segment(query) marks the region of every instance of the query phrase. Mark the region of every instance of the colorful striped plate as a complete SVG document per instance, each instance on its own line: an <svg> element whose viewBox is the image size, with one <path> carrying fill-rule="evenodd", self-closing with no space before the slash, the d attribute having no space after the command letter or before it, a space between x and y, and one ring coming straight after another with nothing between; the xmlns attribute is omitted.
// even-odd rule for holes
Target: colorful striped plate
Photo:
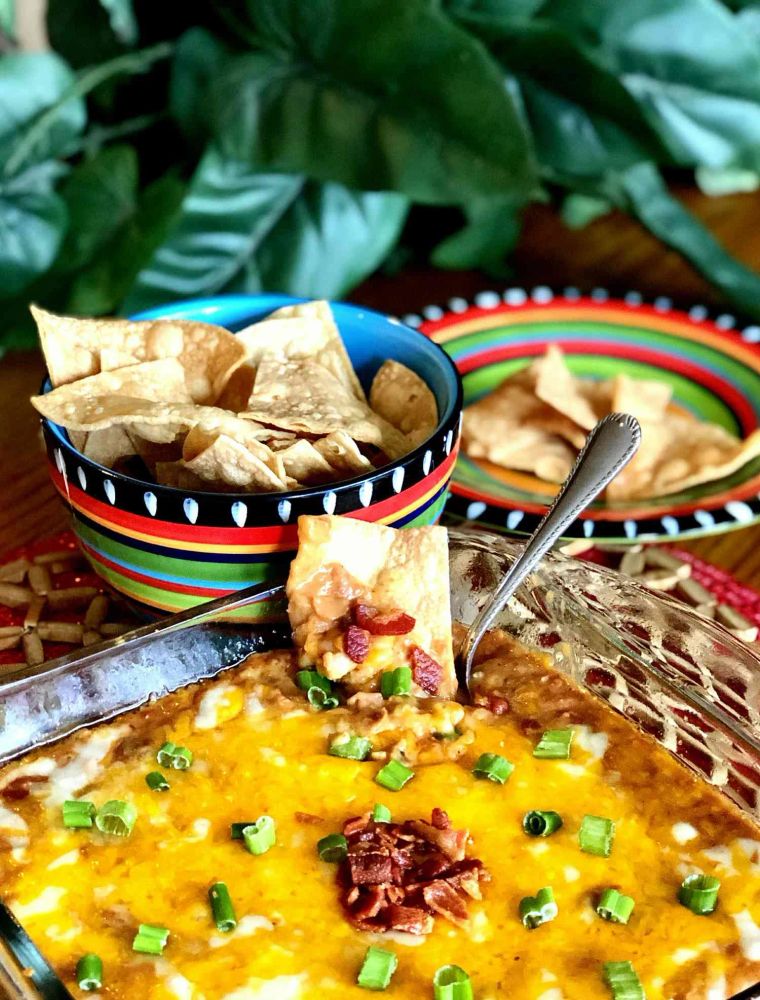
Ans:
<svg viewBox="0 0 760 1000"><path fill-rule="evenodd" d="M698 304L687 313L676 310L664 296L646 304L637 292L615 301L601 288L584 298L575 288L558 293L542 285L530 291L519 288L479 293L473 303L453 298L446 307L429 306L419 315L404 316L405 322L419 328L446 349L463 375L465 406L493 389L501 380L543 352L549 343L560 343L575 375L603 380L623 371L635 377L667 381L673 388L674 406L719 424L742 436L760 426L760 325L742 326L734 316L724 313L712 316L707 308ZM731 476L665 497L628 504L595 503L571 528L567 536L619 542L684 538L724 531L760 521L760 459L756 459ZM490 463L459 456L446 513L453 520L475 521L497 532L529 533L535 528L554 492L554 487L526 473L504 470Z"/></svg>

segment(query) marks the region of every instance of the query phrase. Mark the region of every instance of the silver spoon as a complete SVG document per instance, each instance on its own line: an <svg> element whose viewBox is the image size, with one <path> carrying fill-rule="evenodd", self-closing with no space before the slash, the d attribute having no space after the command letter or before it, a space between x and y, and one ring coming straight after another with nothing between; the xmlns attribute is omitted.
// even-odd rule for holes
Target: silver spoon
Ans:
<svg viewBox="0 0 760 1000"><path fill-rule="evenodd" d="M489 600L480 611L470 626L459 656L461 671L460 680L468 694L475 652L484 635L520 584L567 528L630 460L638 449L641 439L641 429L637 420L629 414L612 413L603 418L591 431L570 473L558 493L552 505L509 569Z"/></svg>

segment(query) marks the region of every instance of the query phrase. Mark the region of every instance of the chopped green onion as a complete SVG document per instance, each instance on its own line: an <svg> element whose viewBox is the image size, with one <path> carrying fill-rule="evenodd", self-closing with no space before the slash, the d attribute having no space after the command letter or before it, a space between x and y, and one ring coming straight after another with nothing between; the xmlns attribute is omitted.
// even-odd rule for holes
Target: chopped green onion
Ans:
<svg viewBox="0 0 760 1000"><path fill-rule="evenodd" d="M601 894L596 907L596 912L603 919L615 923L627 924L635 905L634 898L622 894L614 888L606 888Z"/></svg>
<svg viewBox="0 0 760 1000"><path fill-rule="evenodd" d="M433 979L434 995L434 1000L473 1000L473 991L470 977L461 967L454 965L447 965L439 968L436 972Z"/></svg>
<svg viewBox="0 0 760 1000"><path fill-rule="evenodd" d="M169 783L162 773L157 771L154 771L147 774L145 779L148 786L151 790L158 791L167 791L170 787Z"/></svg>
<svg viewBox="0 0 760 1000"><path fill-rule="evenodd" d="M609 987L613 995L614 1000L646 1000L643 988L632 964L628 961L605 962L603 966L603 980Z"/></svg>
<svg viewBox="0 0 760 1000"><path fill-rule="evenodd" d="M103 976L103 966L102 961L99 956L93 953L87 953L78 960L76 967L76 978L79 988L85 991L93 991L101 988Z"/></svg>
<svg viewBox="0 0 760 1000"><path fill-rule="evenodd" d="M311 705L319 710L328 710L338 707L339 701L336 696L328 694L320 687L312 686L307 691L307 700Z"/></svg>
<svg viewBox="0 0 760 1000"><path fill-rule="evenodd" d="M327 695L333 695L333 688L330 680L316 671L308 670L299 670L296 675L296 681L299 687L306 692L315 687L320 689Z"/></svg>
<svg viewBox="0 0 760 1000"><path fill-rule="evenodd" d="M390 809L383 804L377 803L374 807L372 813L372 818L376 823L380 822L389 823L392 821L392 815Z"/></svg>
<svg viewBox="0 0 760 1000"><path fill-rule="evenodd" d="M500 755L491 753L482 753L473 767L472 772L477 778L484 778L500 784L504 784L510 776L514 769L514 765L504 757Z"/></svg>
<svg viewBox="0 0 760 1000"><path fill-rule="evenodd" d="M533 810L525 814L523 821L523 831L530 836L537 837L548 837L562 827L563 823L561 816L557 812L551 811Z"/></svg>
<svg viewBox="0 0 760 1000"><path fill-rule="evenodd" d="M530 930L554 919L558 913L558 908L554 898L552 887L544 887L538 891L535 897L525 897L520 901L519 908L520 917L524 926Z"/></svg>
<svg viewBox="0 0 760 1000"><path fill-rule="evenodd" d="M409 768L398 760L392 759L375 775L375 782L389 790L394 791L400 791L414 776L414 772Z"/></svg>
<svg viewBox="0 0 760 1000"><path fill-rule="evenodd" d="M533 756L542 759L569 759L570 751L573 735L573 729L546 730L533 751Z"/></svg>
<svg viewBox="0 0 760 1000"><path fill-rule="evenodd" d="M343 861L347 855L347 838L342 834L330 834L320 839L317 844L317 850L321 859L326 862L335 863Z"/></svg>
<svg viewBox="0 0 760 1000"><path fill-rule="evenodd" d="M607 858L610 854L615 833L615 823L609 819L588 815L584 815L579 832L579 844L582 851Z"/></svg>
<svg viewBox="0 0 760 1000"><path fill-rule="evenodd" d="M132 951L148 954L162 955L169 937L169 930L161 926L144 924L140 924L132 945Z"/></svg>
<svg viewBox="0 0 760 1000"><path fill-rule="evenodd" d="M328 754L333 756L360 761L366 760L372 750L371 742L366 738L355 736L348 737L333 741L328 748Z"/></svg>
<svg viewBox="0 0 760 1000"><path fill-rule="evenodd" d="M232 840L244 840L243 832L245 828L255 825L256 820L247 820L249 821L244 821L232 823L230 827L230 835Z"/></svg>
<svg viewBox="0 0 760 1000"><path fill-rule="evenodd" d="M397 956L392 952L371 945L367 950L363 963L357 978L358 985L365 989L377 991L385 990L390 983L398 964Z"/></svg>
<svg viewBox="0 0 760 1000"><path fill-rule="evenodd" d="M167 742L157 751L157 762L164 767L182 770L189 768L193 761L193 753L187 748L182 746L178 746L171 742Z"/></svg>
<svg viewBox="0 0 760 1000"><path fill-rule="evenodd" d="M242 833L244 842L249 852L255 855L261 855L267 852L276 842L276 829L274 820L269 816L264 815L260 817L252 824L243 828Z"/></svg>
<svg viewBox="0 0 760 1000"><path fill-rule="evenodd" d="M137 811L132 804L119 800L110 800L100 807L95 817L95 826L103 833L119 837L127 837L131 835L137 816Z"/></svg>
<svg viewBox="0 0 760 1000"><path fill-rule="evenodd" d="M222 882L215 882L209 889L209 899L213 916L217 929L223 933L229 933L236 927L237 921L233 905L227 885Z"/></svg>
<svg viewBox="0 0 760 1000"><path fill-rule="evenodd" d="M412 672L410 666L402 666L392 670L382 672L380 680L380 688L383 698L388 698L394 696L406 696L411 694Z"/></svg>
<svg viewBox="0 0 760 1000"><path fill-rule="evenodd" d="M84 800L68 800L63 803L62 810L63 823L66 828L92 828L96 811L96 807L92 802Z"/></svg>
<svg viewBox="0 0 760 1000"><path fill-rule="evenodd" d="M716 909L720 881L713 876L700 874L692 874L685 878L678 892L678 901L696 915L709 915Z"/></svg>

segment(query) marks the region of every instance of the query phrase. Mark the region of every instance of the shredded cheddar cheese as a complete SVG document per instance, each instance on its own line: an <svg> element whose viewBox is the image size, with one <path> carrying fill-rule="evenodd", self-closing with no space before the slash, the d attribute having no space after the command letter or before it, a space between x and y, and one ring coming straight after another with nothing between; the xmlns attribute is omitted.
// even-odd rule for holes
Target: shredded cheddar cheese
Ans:
<svg viewBox="0 0 760 1000"><path fill-rule="evenodd" d="M127 1000L367 1000L355 979L369 944L391 949L399 957L389 996L405 1000L429 997L435 969L449 963L469 971L477 1000L604 1000L610 996L599 971L605 961L632 961L650 1000L720 995L725 983L736 983L737 954L743 956L742 976L754 962L760 979L760 882L755 825L727 808L725 823L715 821L718 796L606 709L589 711L588 727L577 727L570 761L536 759L532 752L537 739L512 712L498 717L486 710L431 700L364 701L326 713L312 710L291 680L296 667L288 654L264 654L216 681L180 692L108 726L78 734L45 753L56 764L21 797L0 801L0 891L76 997L75 960L86 951L103 959L105 996ZM361 933L348 922L340 905L334 866L319 860L316 842L380 800L397 820L428 818L435 806L446 810L454 828L470 830L470 849L491 873L480 900L471 900L466 927L437 918L429 936ZM134 831L126 840L61 825L61 801L71 797L129 802L138 811ZM683 871L716 874L721 881L718 909L709 917L695 916L676 900ZM187 771L166 770L170 791L151 791L144 776L157 768L156 751L166 740L191 748L195 761ZM611 818L616 826L613 851L608 859L580 851L578 831L585 814ZM230 836L230 825L266 815L276 820L276 844L257 857ZM542 886L552 886L559 911L551 922L528 932L518 918L518 903ZM375 737L380 759L346 760L326 755L327 743L340 730ZM627 926L601 920L594 909L599 890L614 885L635 898L635 910ZM207 901L208 888L216 880L228 885L239 923L229 935L216 930ZM415 777L397 794L378 787L373 777L403 744ZM171 934L162 956L137 955L130 946L140 922L164 926ZM505 785L475 778L471 768L481 753L500 754L515 765ZM522 818L531 809L557 810L564 824L546 840L524 834ZM620 765L626 752L632 769L646 752L653 783L649 799ZM35 759L0 770L0 791L11 774L35 773ZM389 719L395 720L396 742L388 744ZM27 846L21 858L12 849Z"/></svg>

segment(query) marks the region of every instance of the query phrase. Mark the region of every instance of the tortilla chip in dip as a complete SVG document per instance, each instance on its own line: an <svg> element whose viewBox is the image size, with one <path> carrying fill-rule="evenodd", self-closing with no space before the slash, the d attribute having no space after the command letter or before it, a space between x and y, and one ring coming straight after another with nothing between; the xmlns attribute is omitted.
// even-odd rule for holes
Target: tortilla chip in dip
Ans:
<svg viewBox="0 0 760 1000"><path fill-rule="evenodd" d="M394 360L387 360L379 369L372 383L369 398L372 409L408 437L411 444L419 444L433 433L438 421L438 411L435 397L427 385L414 371Z"/></svg>
<svg viewBox="0 0 760 1000"><path fill-rule="evenodd" d="M291 566L286 588L294 639L303 667L315 667L330 679L341 679L353 690L378 690L383 673L405 666L411 671L411 693L454 697L456 686L451 634L447 531L441 526L401 529L339 516L301 516L298 521L299 549Z"/></svg>
<svg viewBox="0 0 760 1000"><path fill-rule="evenodd" d="M193 321L169 319L142 321L115 319L87 319L57 315L32 306L31 311L36 322L51 381L56 386L74 382L102 371L117 369L147 361L176 358L184 369L190 398L196 403L213 403L223 390L231 374L245 359L245 348L232 333L215 325Z"/></svg>

